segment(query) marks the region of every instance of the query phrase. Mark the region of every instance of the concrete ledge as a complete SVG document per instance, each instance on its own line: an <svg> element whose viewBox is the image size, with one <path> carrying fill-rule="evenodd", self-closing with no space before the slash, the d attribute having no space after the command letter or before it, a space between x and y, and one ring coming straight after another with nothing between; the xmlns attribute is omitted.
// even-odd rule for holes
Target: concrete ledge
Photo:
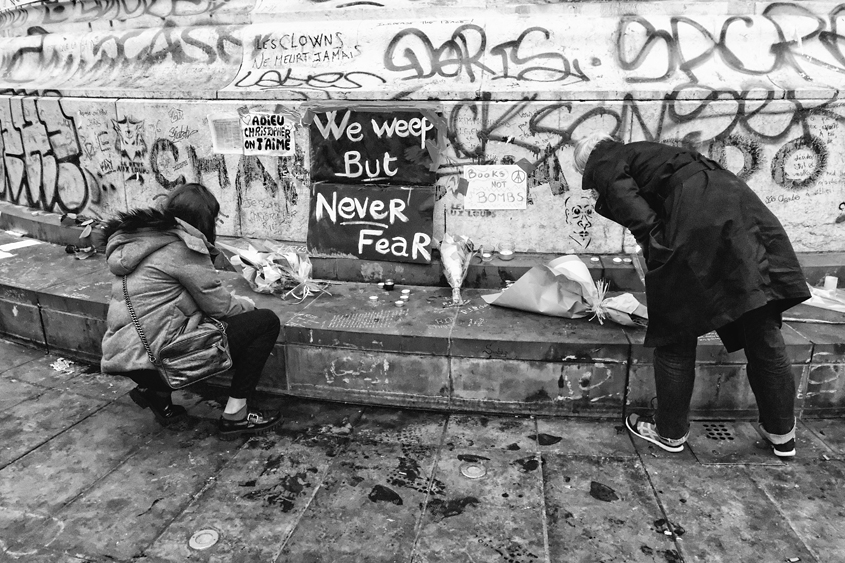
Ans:
<svg viewBox="0 0 845 563"><path fill-rule="evenodd" d="M408 286L412 296L402 308L394 305L402 285L388 293L372 282L333 282L327 294L299 302L253 293L239 274L221 272L226 288L251 297L260 306L275 311L284 326L260 384L261 391L355 403L417 407L442 410L515 413L597 418L620 415L626 409L647 409L654 394L652 351L641 346L645 331L582 319L563 319L489 306L480 298L491 290L464 288L465 305L451 307L449 289L436 286ZM13 250L14 256L0 260L0 334L74 358L97 363L112 283L101 254L79 261L59 246L44 243ZM804 416L834 416L845 412L845 314L800 305L789 311L783 332L795 374L799 412ZM694 415L705 418L752 417L757 410L746 380L743 353L728 354L713 334L701 337L698 352L698 378L693 401ZM0 244L22 240L0 232ZM213 383L226 386L229 377L223 376Z"/></svg>

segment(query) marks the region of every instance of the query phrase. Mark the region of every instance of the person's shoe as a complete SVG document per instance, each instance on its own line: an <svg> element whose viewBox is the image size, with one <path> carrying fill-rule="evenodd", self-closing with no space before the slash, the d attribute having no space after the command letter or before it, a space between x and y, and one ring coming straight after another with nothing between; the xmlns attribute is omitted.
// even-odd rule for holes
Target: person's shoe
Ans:
<svg viewBox="0 0 845 563"><path fill-rule="evenodd" d="M281 422L282 418L280 414L276 413L272 414L266 414L258 410L248 409L246 417L239 420L232 420L221 417L218 423L219 436L224 439L232 439L242 435L258 434L271 429Z"/></svg>
<svg viewBox="0 0 845 563"><path fill-rule="evenodd" d="M137 405L143 409L149 408L153 413L158 423L164 426L168 426L187 417L187 410L183 407L172 403L170 396L165 398L161 397L151 390L146 388L137 387L129 392L130 397Z"/></svg>
<svg viewBox="0 0 845 563"><path fill-rule="evenodd" d="M631 433L638 437L650 442L667 451L675 453L683 451L686 440L686 436L679 439L670 439L661 437L657 431L656 425L652 419L648 417L642 417L636 414L630 414L625 420L626 426Z"/></svg>
<svg viewBox="0 0 845 563"><path fill-rule="evenodd" d="M789 433L783 436L773 435L769 433L763 428L762 423L758 422L755 426L759 435L771 447L775 455L782 458L793 457L796 455L795 442L795 428Z"/></svg>

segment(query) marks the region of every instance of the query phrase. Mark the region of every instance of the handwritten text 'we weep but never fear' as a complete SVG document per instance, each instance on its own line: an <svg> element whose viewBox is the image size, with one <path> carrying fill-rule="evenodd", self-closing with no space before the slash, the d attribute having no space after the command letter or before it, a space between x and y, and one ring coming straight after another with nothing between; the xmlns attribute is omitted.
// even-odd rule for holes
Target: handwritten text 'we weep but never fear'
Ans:
<svg viewBox="0 0 845 563"><path fill-rule="evenodd" d="M309 225L309 247L319 253L349 255L372 259L418 262L430 262L430 248L432 237L433 185L436 180L429 151L436 135L435 124L421 111L394 111L376 112L347 110L316 114L311 123L312 204Z"/></svg>

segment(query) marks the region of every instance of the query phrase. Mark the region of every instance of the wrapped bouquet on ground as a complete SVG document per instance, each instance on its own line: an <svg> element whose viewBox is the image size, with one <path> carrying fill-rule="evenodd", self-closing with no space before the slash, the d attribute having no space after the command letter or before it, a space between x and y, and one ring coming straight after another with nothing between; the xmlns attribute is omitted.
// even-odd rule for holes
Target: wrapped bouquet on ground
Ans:
<svg viewBox="0 0 845 563"><path fill-rule="evenodd" d="M509 287L500 293L482 296L488 304L566 318L597 318L601 324L605 318L626 326L644 326L647 322L647 309L628 293L606 299L607 281L594 282L586 265L577 256L567 255L555 259L543 265L533 267Z"/></svg>
<svg viewBox="0 0 845 563"><path fill-rule="evenodd" d="M326 292L327 284L317 282L311 279L312 265L307 254L295 252L284 246L275 245L269 242L250 244L247 249L240 249L217 241L216 245L231 254L230 260L235 266L240 268L242 276L246 279L253 291L265 294L278 294L283 298L292 297L301 301L309 296Z"/></svg>
<svg viewBox="0 0 845 563"><path fill-rule="evenodd" d="M443 272L452 290L452 305L458 305L463 303L460 290L466 276L471 260L478 252L471 239L465 236L454 237L446 232L439 246Z"/></svg>

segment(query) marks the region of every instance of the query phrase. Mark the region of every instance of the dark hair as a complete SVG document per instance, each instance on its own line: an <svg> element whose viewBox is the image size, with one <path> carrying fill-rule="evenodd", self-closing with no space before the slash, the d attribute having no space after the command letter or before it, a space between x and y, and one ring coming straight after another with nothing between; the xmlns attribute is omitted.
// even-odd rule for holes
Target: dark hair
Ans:
<svg viewBox="0 0 845 563"><path fill-rule="evenodd" d="M203 185L196 183L188 183L177 187L171 191L163 206L163 210L195 227L205 236L209 243L214 244L216 236L216 220L220 207L219 203L213 194Z"/></svg>

